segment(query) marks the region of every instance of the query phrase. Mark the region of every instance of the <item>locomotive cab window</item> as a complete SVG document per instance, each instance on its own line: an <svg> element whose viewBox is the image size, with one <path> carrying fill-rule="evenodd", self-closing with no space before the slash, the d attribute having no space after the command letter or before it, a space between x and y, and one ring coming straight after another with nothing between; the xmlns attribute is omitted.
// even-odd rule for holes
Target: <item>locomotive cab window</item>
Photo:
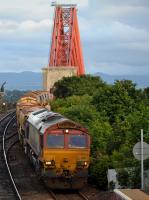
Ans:
<svg viewBox="0 0 149 200"><path fill-rule="evenodd" d="M86 148L87 146L87 140L85 135L69 135L68 138L68 147L71 148Z"/></svg>
<svg viewBox="0 0 149 200"><path fill-rule="evenodd" d="M47 138L47 147L50 148L64 148L64 135L48 135Z"/></svg>

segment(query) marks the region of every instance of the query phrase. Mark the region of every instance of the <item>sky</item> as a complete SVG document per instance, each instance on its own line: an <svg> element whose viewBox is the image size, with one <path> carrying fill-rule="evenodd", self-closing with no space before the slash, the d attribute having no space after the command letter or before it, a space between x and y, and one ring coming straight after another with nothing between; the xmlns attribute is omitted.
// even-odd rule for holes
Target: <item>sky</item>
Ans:
<svg viewBox="0 0 149 200"><path fill-rule="evenodd" d="M79 26L83 51L86 72L92 74L98 72L113 75L149 75L149 0L127 0L123 1L119 0L66 0L63 2L78 3L78 14ZM0 0L0 72L41 71L42 67L47 66L49 57L51 36L52 30L54 11L50 0L32 0L28 1L24 0L4 0L6 1Z"/></svg>

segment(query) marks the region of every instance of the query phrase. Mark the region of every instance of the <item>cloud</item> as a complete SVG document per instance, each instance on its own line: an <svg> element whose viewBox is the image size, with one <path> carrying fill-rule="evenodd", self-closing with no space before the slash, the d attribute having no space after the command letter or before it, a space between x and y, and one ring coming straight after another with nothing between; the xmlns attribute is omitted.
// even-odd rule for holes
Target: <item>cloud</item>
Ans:
<svg viewBox="0 0 149 200"><path fill-rule="evenodd" d="M0 21L0 32L4 32L5 33L11 31L19 31L17 30L31 32L42 31L46 31L50 29L48 28L52 28L51 27L53 23L53 22L48 19L45 19L40 21L28 20L20 22L18 22L10 20L4 20Z"/></svg>
<svg viewBox="0 0 149 200"><path fill-rule="evenodd" d="M1 45L1 46L3 50L0 55L0 67L1 71L24 71L28 70L35 71L40 71L42 67L47 65L49 56L49 52L50 46L48 42L44 43L38 42L37 40L34 42L24 42L26 41L15 43L17 42L9 43L8 41L7 45L5 41L4 45L2 42ZM47 39L48 41L48 36Z"/></svg>
<svg viewBox="0 0 149 200"><path fill-rule="evenodd" d="M16 29L18 25L18 23L14 21L8 21L4 20L6 21L0 21L0 32L12 31Z"/></svg>
<svg viewBox="0 0 149 200"><path fill-rule="evenodd" d="M130 69L130 65L119 63L110 63L108 62L104 63L98 62L100 63L94 63L94 67L93 72L95 73L97 72L96 68L98 67L99 71L102 73L104 73L112 75L138 75L138 74L141 75L145 75L144 72L145 71L147 70L145 69L149 67L144 65L143 66L139 67L141 66L136 66L135 69L131 68ZM117 73L114 72L116 71Z"/></svg>
<svg viewBox="0 0 149 200"><path fill-rule="evenodd" d="M148 8L149 10L149 1L145 0L132 0L134 1L127 0L123 1L117 0L68 0L69 3L78 3L78 15L82 46L83 46L84 58L86 66L86 71L91 73L99 71L112 74L141 73L149 74L149 23L148 19L149 15ZM0 41L1 45L0 54L0 69L3 71L22 71L27 70L40 71L42 66L46 65L48 63L50 44L50 38L52 31L54 8L50 6L52 1L46 0L31 0L33 1L17 0L12 1L8 0L4 1L0 0L1 5L0 10Z"/></svg>
<svg viewBox="0 0 149 200"><path fill-rule="evenodd" d="M48 20L50 19L45 19L43 20L42 20L38 22L32 20L28 20L21 23L20 24L18 28L21 30L26 31L32 32L41 31L49 31L49 27L50 29L52 25L52 21Z"/></svg>
<svg viewBox="0 0 149 200"><path fill-rule="evenodd" d="M51 7L51 2L53 2L53 0L33 0L29 1L23 0L15 0L11 2L10 0L6 0L4 1L0 0L0 17L4 19L12 19L17 20L17 21L30 19L39 20L47 18L51 18L52 19L54 11L54 7ZM79 9L83 9L85 6L85 9L88 5L88 0L66 0L69 2L67 3L72 2L77 3Z"/></svg>
<svg viewBox="0 0 149 200"><path fill-rule="evenodd" d="M25 49L27 51L35 46L37 45L35 44L46 45L50 45L50 40L52 32L52 26L53 22L52 21L48 19L45 19L40 21L28 20L20 22L6 20L4 21L0 21L0 38L1 48L10 48L12 44L14 49L13 54L18 53L16 47L19 47L19 51L23 51ZM33 51L36 52L37 52L39 47L35 47L37 48ZM4 59L6 58L4 57L9 55L7 53L2 59ZM2 51L0 48L0 52ZM0 65L1 67L1 63L0 61ZM17 45L19 44L20 46ZM31 54L33 53L32 51Z"/></svg>
<svg viewBox="0 0 149 200"><path fill-rule="evenodd" d="M88 14L90 19L91 18L94 19L98 19L99 22L104 21L104 22L119 21L123 23L130 24L128 25L139 27L143 27L147 29L149 26L149 22L147 19L149 16L149 11L148 13L149 7L149 2L145 4L146 1L122 1L117 1L111 0L99 1L95 8L95 4L92 8L91 6L92 11Z"/></svg>
<svg viewBox="0 0 149 200"><path fill-rule="evenodd" d="M56 2L58 4L77 4L78 7L84 7L88 6L89 3L88 0L57 0L52 2Z"/></svg>
<svg viewBox="0 0 149 200"><path fill-rule="evenodd" d="M130 26L129 24L125 24L118 21L103 22L99 22L98 24L95 22L90 21L90 22L84 18L80 18L80 27L82 39L85 40L86 43L90 43L98 45L97 41L103 43L103 41L106 45L107 41L110 44L114 42L116 44L120 42L121 43L128 43L128 42L132 43L136 42L137 43L139 42L144 43L144 42L149 44L149 30L148 30L141 28L137 28L134 26ZM97 31L90 31L92 30L96 29L95 30Z"/></svg>
<svg viewBox="0 0 149 200"><path fill-rule="evenodd" d="M124 24L118 21L115 21L111 23L111 31L113 35L115 35L117 39L120 39L124 41L137 41L135 40L144 41L149 41L149 31L147 31L143 29L139 29L135 27L131 26L127 24Z"/></svg>
<svg viewBox="0 0 149 200"><path fill-rule="evenodd" d="M124 5L108 5L110 6L105 6L98 14L99 16L114 17L119 16L117 17L123 16L127 16L125 15L131 14L131 15L135 13L143 12L146 9L142 6L136 6L138 7L129 5L122 6Z"/></svg>

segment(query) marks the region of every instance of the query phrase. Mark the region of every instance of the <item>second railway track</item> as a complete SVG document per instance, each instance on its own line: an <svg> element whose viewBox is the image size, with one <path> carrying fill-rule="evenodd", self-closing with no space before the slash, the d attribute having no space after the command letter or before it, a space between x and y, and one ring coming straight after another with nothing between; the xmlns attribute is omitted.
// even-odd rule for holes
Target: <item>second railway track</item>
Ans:
<svg viewBox="0 0 149 200"><path fill-rule="evenodd" d="M29 199L36 200L53 200L53 199L50 194L46 191L44 187L40 182L35 174L18 142L17 125L16 126L15 112L7 114L0 119L0 152L1 156L0 163L0 200L14 200L18 199L21 200L31 200Z"/></svg>
<svg viewBox="0 0 149 200"><path fill-rule="evenodd" d="M10 174L11 174L8 163L7 157L7 153L10 147L14 144L14 139L16 143L17 138L17 134L15 133L14 135L14 131L16 127L14 127L15 123L15 119L14 121L15 116L15 112L11 112L0 119L0 151L1 155L0 164L0 199L5 199L9 200L10 199L12 200L17 198L16 195L14 188L15 187L11 185L12 181L10 178ZM8 140L9 134L11 134L10 140ZM6 145L5 141L6 143L5 139L7 139L7 145ZM12 135L13 132L13 137ZM14 138L15 136L15 140Z"/></svg>

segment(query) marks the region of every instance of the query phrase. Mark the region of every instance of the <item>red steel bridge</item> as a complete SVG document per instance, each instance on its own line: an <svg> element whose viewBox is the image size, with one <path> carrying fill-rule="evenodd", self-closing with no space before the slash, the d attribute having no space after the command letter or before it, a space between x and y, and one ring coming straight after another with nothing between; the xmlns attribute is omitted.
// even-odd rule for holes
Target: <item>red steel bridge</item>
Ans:
<svg viewBox="0 0 149 200"><path fill-rule="evenodd" d="M49 62L49 67L54 67L58 66L58 67L62 66L66 66L71 67L72 66L77 68L77 76L85 74L84 63L80 38L79 28L78 23L77 16L77 12L76 5L74 4L59 4L53 3L53 6L55 6L55 13L53 31L51 47Z"/></svg>

